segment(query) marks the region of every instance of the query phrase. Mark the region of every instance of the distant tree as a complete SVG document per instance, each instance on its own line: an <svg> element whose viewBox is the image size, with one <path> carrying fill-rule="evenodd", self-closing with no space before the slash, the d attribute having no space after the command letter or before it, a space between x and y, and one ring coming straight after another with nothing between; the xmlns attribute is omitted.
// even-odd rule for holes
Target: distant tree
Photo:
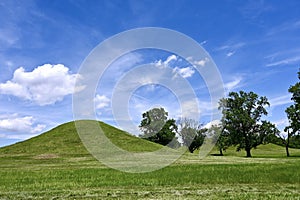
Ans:
<svg viewBox="0 0 300 200"><path fill-rule="evenodd" d="M223 151L227 151L225 150L231 145L229 135L228 136L227 132L224 132L222 127L218 125L213 125L208 129L208 133L212 136L212 143L215 144L219 151L221 156L223 156Z"/></svg>
<svg viewBox="0 0 300 200"><path fill-rule="evenodd" d="M266 97L259 97L256 93L252 92L247 93L243 91L238 92L230 92L228 98L224 98L220 100L219 105L219 109L221 109L223 114L222 121L224 129L224 133L228 134L233 145L237 145L237 150L245 149L247 157L251 157L251 149L267 141L266 139L268 134L272 133L271 123L266 121L261 121L262 115L267 115L267 111L264 106L270 105Z"/></svg>
<svg viewBox="0 0 300 200"><path fill-rule="evenodd" d="M141 136L143 138L150 141L164 145L168 145L173 139L176 139L176 133L178 129L176 123L177 122L173 119L168 119L168 113L163 109L165 108L154 108L142 114L143 119L142 120L139 127L143 133ZM173 142L174 144L172 145L177 145Z"/></svg>
<svg viewBox="0 0 300 200"><path fill-rule="evenodd" d="M191 153L192 153L202 145L203 143L204 142L206 129L203 129L201 124L195 120L186 118L181 118L178 123L180 128L180 129L178 132L178 133L181 138L183 146L189 147L188 148Z"/></svg>
<svg viewBox="0 0 300 200"><path fill-rule="evenodd" d="M300 130L300 82L297 82L296 84L290 87L288 91L291 93L292 93L292 98L290 99L294 101L294 104L290 105L285 111L287 115L287 117L289 121L289 125L285 127L284 131L287 133L287 136L285 140L284 141L286 149L286 153L288 157L290 155L289 152L288 147L289 149L290 138L295 135L299 134ZM298 78L300 81L300 70L298 73Z"/></svg>
<svg viewBox="0 0 300 200"><path fill-rule="evenodd" d="M189 147L192 142L194 139L197 133L197 130L199 130L201 126L196 120L185 118L181 118L183 119L178 120L178 125L180 129L178 133L181 138L183 146Z"/></svg>
<svg viewBox="0 0 300 200"><path fill-rule="evenodd" d="M202 128L198 130L197 129L196 135L193 140L189 147L188 148L191 153L192 153L196 150L200 148L204 142L206 135L207 130L206 128Z"/></svg>

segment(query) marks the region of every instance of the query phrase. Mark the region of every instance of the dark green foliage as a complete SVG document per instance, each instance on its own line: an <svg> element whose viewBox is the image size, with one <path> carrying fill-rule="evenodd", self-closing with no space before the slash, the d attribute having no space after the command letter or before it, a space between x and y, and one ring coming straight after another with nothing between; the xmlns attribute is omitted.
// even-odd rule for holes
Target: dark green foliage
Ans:
<svg viewBox="0 0 300 200"><path fill-rule="evenodd" d="M294 104L289 106L285 111L287 115L289 121L289 125L283 130L287 133L287 137L285 138L281 138L286 148L286 153L288 157L289 155L289 150L288 150L290 143L290 138L295 135L299 134L300 128L300 82L297 82L296 84L290 87L288 91L291 93L292 93L292 98L290 99L294 101ZM300 79L300 70L298 73L298 79Z"/></svg>
<svg viewBox="0 0 300 200"><path fill-rule="evenodd" d="M164 145L167 145L172 141L171 147L172 145L176 146L175 142L176 138L175 135L178 129L176 123L174 119L167 119L168 117L168 113L163 109L165 108L154 108L142 114L143 118L139 127L143 133L144 134L140 136L143 138L156 143Z"/></svg>
<svg viewBox="0 0 300 200"><path fill-rule="evenodd" d="M292 93L292 98L291 98L295 103L295 104L299 105L300 103L300 82L297 82L296 84L290 87L288 91L291 93ZM300 70L299 68L298 74L298 78L300 81Z"/></svg>
<svg viewBox="0 0 300 200"><path fill-rule="evenodd" d="M276 127L269 122L260 120L263 115L267 115L267 111L264 106L270 105L266 97L259 97L256 93L252 92L247 93L243 91L238 92L230 92L228 98L221 99L219 103L219 107L222 111L223 116L222 121L224 129L224 133L228 134L233 145L237 145L237 150L246 149L247 157L251 157L251 149L267 141L266 139L267 135L277 131Z"/></svg>
<svg viewBox="0 0 300 200"><path fill-rule="evenodd" d="M198 129L196 132L196 134L192 142L189 146L188 148L191 153L193 153L195 150L200 148L203 143L206 136L205 134L207 131L207 129L205 128L201 128L203 129Z"/></svg>
<svg viewBox="0 0 300 200"><path fill-rule="evenodd" d="M230 138L227 132L222 131L222 127L221 126L213 125L208 131L209 134L212 135L212 143L215 144L220 153L221 156L223 156L223 151L227 151L225 150L231 145Z"/></svg>
<svg viewBox="0 0 300 200"><path fill-rule="evenodd" d="M204 141L205 137L205 133L207 130L208 129L203 129L201 124L195 120L186 118L183 118L179 120L179 124L180 130L178 133L182 139L183 145L184 146L188 147L189 151L192 153L202 145Z"/></svg>
<svg viewBox="0 0 300 200"><path fill-rule="evenodd" d="M299 133L300 129L300 82L297 82L296 84L290 87L288 91L291 93L292 93L292 98L290 99L294 101L294 104L288 107L285 111L289 120L289 127L288 125L285 129L285 131L289 131L291 135L294 135ZM300 70L298 73L298 78L300 81Z"/></svg>

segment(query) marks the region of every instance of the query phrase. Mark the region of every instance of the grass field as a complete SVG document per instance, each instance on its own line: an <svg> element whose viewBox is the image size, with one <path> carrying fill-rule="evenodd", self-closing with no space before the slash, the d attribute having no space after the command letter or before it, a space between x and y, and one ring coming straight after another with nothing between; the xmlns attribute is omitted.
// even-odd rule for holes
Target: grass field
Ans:
<svg viewBox="0 0 300 200"><path fill-rule="evenodd" d="M252 151L253 158L245 158L245 152L236 152L233 147L227 150L224 156L209 156L199 161L197 152L191 154L187 152L178 160L170 166L154 172L139 174L133 174L117 171L106 167L92 157L82 145L76 133L74 123L67 123L37 137L24 142L0 149L0 199L300 199L300 149L291 149L291 157L287 158L283 147L272 144L262 145ZM116 144L125 149L136 152L141 151L152 151L160 148L160 146L134 137L110 126L102 124L108 133L108 137ZM215 149L211 154L218 154Z"/></svg>

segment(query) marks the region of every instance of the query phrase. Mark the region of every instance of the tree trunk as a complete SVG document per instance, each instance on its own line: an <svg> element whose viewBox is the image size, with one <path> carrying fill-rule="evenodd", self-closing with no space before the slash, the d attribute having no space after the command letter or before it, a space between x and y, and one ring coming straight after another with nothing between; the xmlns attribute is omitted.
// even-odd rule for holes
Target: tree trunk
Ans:
<svg viewBox="0 0 300 200"><path fill-rule="evenodd" d="M288 144L286 144L286 154L288 158L290 156L288 146Z"/></svg>
<svg viewBox="0 0 300 200"><path fill-rule="evenodd" d="M252 157L251 154L251 149L249 148L247 148L245 149L247 154L246 157Z"/></svg>
<svg viewBox="0 0 300 200"><path fill-rule="evenodd" d="M288 135L286 145L285 144L286 148L286 153L288 158L290 156L289 151L288 147L289 149L289 144L290 134L288 130Z"/></svg>
<svg viewBox="0 0 300 200"><path fill-rule="evenodd" d="M222 148L218 149L220 150L220 155L223 156Z"/></svg>

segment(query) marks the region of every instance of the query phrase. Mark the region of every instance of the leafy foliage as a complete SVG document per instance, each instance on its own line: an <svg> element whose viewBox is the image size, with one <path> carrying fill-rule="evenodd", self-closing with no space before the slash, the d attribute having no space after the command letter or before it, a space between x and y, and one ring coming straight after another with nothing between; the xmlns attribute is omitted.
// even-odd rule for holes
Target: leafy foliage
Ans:
<svg viewBox="0 0 300 200"><path fill-rule="evenodd" d="M288 125L285 129L285 131L289 131L291 135L294 135L299 133L300 129L300 82L297 82L296 84L290 87L288 91L293 94L291 99L294 101L294 104L288 107L285 111L289 120L289 127ZM300 70L298 73L298 78L300 81Z"/></svg>
<svg viewBox="0 0 300 200"><path fill-rule="evenodd" d="M143 119L142 120L139 127L143 133L141 137L150 141L164 145L168 145L172 140L173 142L169 145L173 146L176 146L176 141L175 144L173 140L177 140L176 139L175 135L178 129L176 123L177 122L173 119L168 119L168 113L163 109L165 108L154 108L142 114Z"/></svg>
<svg viewBox="0 0 300 200"><path fill-rule="evenodd" d="M184 146L188 147L190 152L192 153L197 149L203 144L205 138L205 134L204 134L207 130L208 129L203 129L201 124L195 120L186 118L183 118L179 120L179 124L180 130L178 133L182 140Z"/></svg>
<svg viewBox="0 0 300 200"><path fill-rule="evenodd" d="M290 87L288 91L291 93L292 93L292 98L290 99L294 101L294 104L289 106L285 111L287 115L289 121L289 125L285 127L284 131L287 132L287 137L282 140L286 147L286 152L288 157L289 156L289 152L288 150L290 142L290 138L295 135L299 134L300 128L300 82L297 82L296 84ZM298 79L300 79L300 70L298 73Z"/></svg>
<svg viewBox="0 0 300 200"><path fill-rule="evenodd" d="M189 146L188 148L191 153L192 153L197 149L199 149L204 142L205 136L206 138L205 132L206 134L207 130L206 128L201 128L196 131L196 134L192 142Z"/></svg>
<svg viewBox="0 0 300 200"><path fill-rule="evenodd" d="M219 105L219 109L221 109L223 114L222 122L224 127L224 132L229 135L232 144L237 146L237 150L246 149L247 157L251 157L251 149L265 142L267 135L277 131L276 127L269 122L260 120L263 115L267 115L267 111L264 106L270 105L266 97L259 97L256 93L252 92L247 93L243 91L238 92L230 92L228 98L224 98L220 100Z"/></svg>
<svg viewBox="0 0 300 200"><path fill-rule="evenodd" d="M225 150L231 145L230 138L228 134L222 130L222 127L217 125L213 125L214 126L210 126L212 127L208 129L208 132L211 136L212 134L212 143L216 145L219 151L221 156L223 156L223 151L227 151Z"/></svg>

